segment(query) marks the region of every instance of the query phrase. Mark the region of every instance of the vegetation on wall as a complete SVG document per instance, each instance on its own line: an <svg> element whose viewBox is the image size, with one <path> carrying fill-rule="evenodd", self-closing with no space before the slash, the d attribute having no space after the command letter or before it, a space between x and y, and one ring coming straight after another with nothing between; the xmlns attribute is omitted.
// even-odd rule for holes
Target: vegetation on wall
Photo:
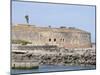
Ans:
<svg viewBox="0 0 100 75"><path fill-rule="evenodd" d="M22 40L12 40L11 43L14 44L21 44L24 45L31 44L33 43L28 41Z"/></svg>

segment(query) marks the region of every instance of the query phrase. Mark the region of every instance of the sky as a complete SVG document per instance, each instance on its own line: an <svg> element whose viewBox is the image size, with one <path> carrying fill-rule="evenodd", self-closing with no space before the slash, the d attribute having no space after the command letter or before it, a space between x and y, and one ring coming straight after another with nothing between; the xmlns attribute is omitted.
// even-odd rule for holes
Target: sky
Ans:
<svg viewBox="0 0 100 75"><path fill-rule="evenodd" d="M29 24L38 26L45 27L51 26L53 28L58 28L62 26L71 27L73 27L81 29L87 31L91 33L91 41L94 42L95 42L95 19L96 21L95 16L95 6L88 6L80 5L64 4L56 4L44 3L28 2L24 2L12 1L12 23L15 24L25 24L26 22L25 15L28 15L29 17Z"/></svg>

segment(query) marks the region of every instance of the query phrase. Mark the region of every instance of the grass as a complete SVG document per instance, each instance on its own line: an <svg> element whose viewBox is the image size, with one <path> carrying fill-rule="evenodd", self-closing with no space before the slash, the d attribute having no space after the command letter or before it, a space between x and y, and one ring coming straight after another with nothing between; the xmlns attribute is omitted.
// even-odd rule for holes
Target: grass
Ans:
<svg viewBox="0 0 100 75"><path fill-rule="evenodd" d="M12 44L21 44L24 45L31 44L33 43L25 40L12 40L12 42L11 40Z"/></svg>

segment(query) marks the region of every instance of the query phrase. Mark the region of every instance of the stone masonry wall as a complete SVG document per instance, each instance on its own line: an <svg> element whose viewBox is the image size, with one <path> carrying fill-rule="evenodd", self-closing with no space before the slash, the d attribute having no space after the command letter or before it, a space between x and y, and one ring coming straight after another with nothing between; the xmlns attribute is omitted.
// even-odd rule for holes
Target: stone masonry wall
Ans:
<svg viewBox="0 0 100 75"><path fill-rule="evenodd" d="M90 33L85 32L80 30L74 29L62 29L58 28L60 29L46 28L42 28L41 26L41 28L29 26L13 26L12 29L12 40L25 40L31 42L32 42L33 45L56 45L60 47L71 48L86 48L91 47L91 37Z"/></svg>

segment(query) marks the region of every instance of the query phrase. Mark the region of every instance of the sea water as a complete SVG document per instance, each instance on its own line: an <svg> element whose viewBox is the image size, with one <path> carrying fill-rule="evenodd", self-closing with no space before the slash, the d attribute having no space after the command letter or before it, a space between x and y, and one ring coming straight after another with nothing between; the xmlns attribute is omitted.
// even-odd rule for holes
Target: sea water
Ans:
<svg viewBox="0 0 100 75"><path fill-rule="evenodd" d="M90 65L92 66L88 65L90 66L69 66L55 65L41 65L41 67L40 65L38 69L25 70L13 69L12 68L11 73L12 75L15 74L22 74L35 73L49 72L65 71L69 71L80 70L92 70L96 69L96 66Z"/></svg>

